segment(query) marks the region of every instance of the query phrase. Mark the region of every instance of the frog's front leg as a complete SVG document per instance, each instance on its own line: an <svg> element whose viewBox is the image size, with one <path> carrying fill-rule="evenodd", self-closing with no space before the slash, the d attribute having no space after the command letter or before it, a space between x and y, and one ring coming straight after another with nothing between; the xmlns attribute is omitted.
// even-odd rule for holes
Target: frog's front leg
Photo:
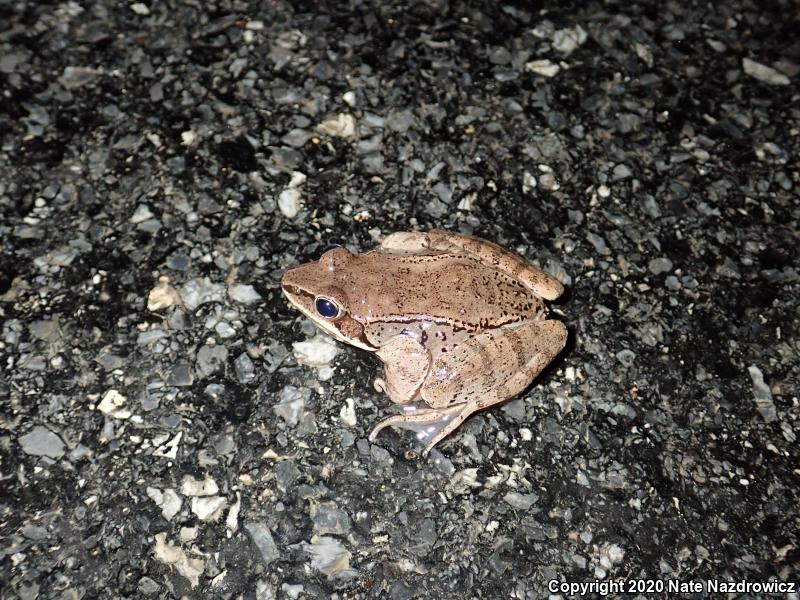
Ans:
<svg viewBox="0 0 800 600"><path fill-rule="evenodd" d="M421 388L430 369L431 359L430 353L420 342L410 335L397 335L379 349L376 354L384 362L384 373L385 379L376 379L375 384L376 388L387 393L393 402L399 404L406 404L418 397Z"/></svg>
<svg viewBox="0 0 800 600"><path fill-rule="evenodd" d="M420 397L432 408L405 415L395 416L379 424L371 435L371 439L385 426L416 422L442 424L432 433L422 454L427 454L436 444L456 429L474 412L505 401L522 392L565 346L567 335L566 327L559 321L547 320L512 325L478 334L445 356L435 359L431 365L430 372L420 391Z"/></svg>

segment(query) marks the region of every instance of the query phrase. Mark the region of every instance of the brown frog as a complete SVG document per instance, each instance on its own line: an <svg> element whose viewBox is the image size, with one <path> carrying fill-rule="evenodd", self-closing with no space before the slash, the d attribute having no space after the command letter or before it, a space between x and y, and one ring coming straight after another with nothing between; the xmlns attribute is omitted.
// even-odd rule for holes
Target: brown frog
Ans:
<svg viewBox="0 0 800 600"><path fill-rule="evenodd" d="M378 424L369 436L371 441L387 425L417 429L417 437L425 443L424 455L476 411L498 404L521 393L564 348L568 329L559 321L547 319L546 301L558 298L564 292L560 282L515 254L481 238L437 230L422 232L400 232L389 235L374 251L354 255L341 246L327 252L317 261L287 270L280 283L288 300L323 330L338 340L377 354L385 366L385 378L376 380L374 385L407 410Z"/></svg>

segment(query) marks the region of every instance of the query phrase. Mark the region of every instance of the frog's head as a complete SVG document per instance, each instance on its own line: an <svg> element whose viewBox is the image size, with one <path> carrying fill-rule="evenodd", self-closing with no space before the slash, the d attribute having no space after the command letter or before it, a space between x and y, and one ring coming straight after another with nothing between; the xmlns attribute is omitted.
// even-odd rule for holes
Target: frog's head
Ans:
<svg viewBox="0 0 800 600"><path fill-rule="evenodd" d="M370 351L378 350L366 338L363 325L352 317L350 308L351 303L346 290L346 283L350 278L350 264L354 257L348 250L341 246L324 253L318 261L304 264L285 271L281 281L282 291L290 302L324 331L339 341Z"/></svg>

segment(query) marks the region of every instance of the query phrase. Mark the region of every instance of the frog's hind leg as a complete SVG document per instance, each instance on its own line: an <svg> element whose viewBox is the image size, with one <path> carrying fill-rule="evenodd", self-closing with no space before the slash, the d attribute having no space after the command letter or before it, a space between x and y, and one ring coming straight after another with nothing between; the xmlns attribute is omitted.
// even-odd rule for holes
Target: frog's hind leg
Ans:
<svg viewBox="0 0 800 600"><path fill-rule="evenodd" d="M503 402L521 393L546 367L563 348L567 338L567 329L560 321L548 320L524 324L517 327L493 330L477 335L451 353L448 359L436 359L430 368L435 377L424 386L421 394L426 403L433 406L436 412L453 414L427 442L424 454L428 453L437 443L454 431L473 413Z"/></svg>
<svg viewBox="0 0 800 600"><path fill-rule="evenodd" d="M546 320L493 330L479 334L449 353L447 357L434 360L431 366L431 379L424 384L421 390L422 401L434 408L410 408L408 412L388 418L377 425L368 438L373 441L379 432L387 426L409 428L417 431L417 437L426 444L422 455L427 455L432 448L456 429L473 413L503 402L519 394L530 384L564 347L567 336L567 328L560 321Z"/></svg>
<svg viewBox="0 0 800 600"><path fill-rule="evenodd" d="M465 405L456 405L442 409L406 407L409 411L404 414L398 415L388 418L376 425L369 436L369 441L374 442L379 432L389 426L397 427L414 431L418 440L424 443L427 442L422 455L427 455L432 448L446 435L460 425L466 417L462 417L459 413L463 412ZM447 432L441 436L441 432L447 428ZM456 420L455 427L450 426Z"/></svg>

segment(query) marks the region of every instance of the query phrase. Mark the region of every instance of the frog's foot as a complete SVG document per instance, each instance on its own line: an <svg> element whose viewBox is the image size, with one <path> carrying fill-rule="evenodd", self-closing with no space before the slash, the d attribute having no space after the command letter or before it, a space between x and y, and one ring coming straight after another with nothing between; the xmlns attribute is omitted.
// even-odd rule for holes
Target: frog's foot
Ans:
<svg viewBox="0 0 800 600"><path fill-rule="evenodd" d="M460 425L468 415L464 415L464 405L457 405L443 409L421 408L412 405L407 407L406 414L398 415L388 418L378 424L369 435L369 440L373 443L379 432L389 426L407 429L415 432L418 440L426 444L422 453L425 457L435 445Z"/></svg>
<svg viewBox="0 0 800 600"><path fill-rule="evenodd" d="M386 383L384 379L382 378L376 378L373 383L373 387L377 392L384 393L386 389Z"/></svg>

